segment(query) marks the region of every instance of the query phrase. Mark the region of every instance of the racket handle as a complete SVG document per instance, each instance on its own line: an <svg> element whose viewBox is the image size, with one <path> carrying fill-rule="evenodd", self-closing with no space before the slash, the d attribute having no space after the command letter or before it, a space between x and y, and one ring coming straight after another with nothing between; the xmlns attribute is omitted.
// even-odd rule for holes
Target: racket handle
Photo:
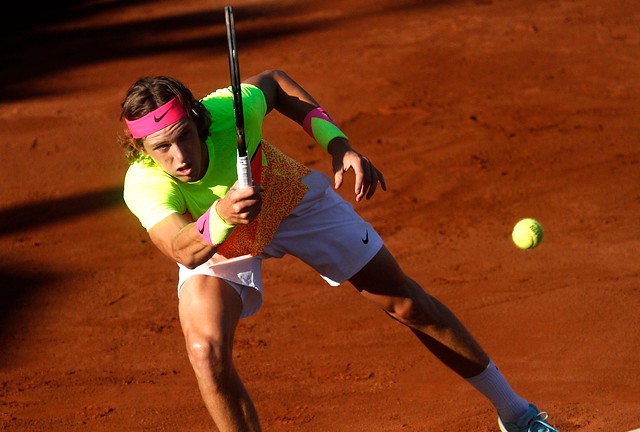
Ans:
<svg viewBox="0 0 640 432"><path fill-rule="evenodd" d="M245 188L251 185L252 181L250 162L248 156L237 156L237 173L239 185L239 188Z"/></svg>

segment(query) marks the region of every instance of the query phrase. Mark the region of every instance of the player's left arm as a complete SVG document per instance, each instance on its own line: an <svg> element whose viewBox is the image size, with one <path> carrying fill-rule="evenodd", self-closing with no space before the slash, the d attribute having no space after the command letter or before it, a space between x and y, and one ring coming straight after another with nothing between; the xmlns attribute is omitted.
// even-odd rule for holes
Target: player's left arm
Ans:
<svg viewBox="0 0 640 432"><path fill-rule="evenodd" d="M370 199L376 191L378 184L386 191L386 185L383 175L369 160L354 149L347 138L314 98L287 74L280 70L268 70L249 78L245 82L260 88L265 97L267 108L267 113L274 109L304 127L307 132L332 156L332 167L334 175L334 186L337 190L342 185L344 173L352 168L355 175L355 189L356 201L360 201L364 197ZM313 122L320 127L310 127L311 121Z"/></svg>

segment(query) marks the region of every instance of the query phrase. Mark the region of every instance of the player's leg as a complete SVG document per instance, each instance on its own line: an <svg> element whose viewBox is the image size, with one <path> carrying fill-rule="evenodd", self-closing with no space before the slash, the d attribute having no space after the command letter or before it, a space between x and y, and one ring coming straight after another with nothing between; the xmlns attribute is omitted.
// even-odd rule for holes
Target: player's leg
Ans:
<svg viewBox="0 0 640 432"><path fill-rule="evenodd" d="M376 303L390 316L409 327L430 351L447 366L464 378L475 376L483 371L489 363L489 358L469 332L453 313L441 302L427 293L414 281L405 274L387 249L383 247L380 251L366 266L349 280L363 296Z"/></svg>
<svg viewBox="0 0 640 432"><path fill-rule="evenodd" d="M330 180L313 173L303 180L311 188L292 216L282 222L274 239L264 252L265 257L281 257L286 253L297 257L312 267L332 285L338 285L348 279L366 297L380 305L388 314L409 327L426 347L432 351L442 362L464 378L493 403L503 421L528 427L539 420L541 414L515 393L481 347L454 314L402 271L394 258L384 246L383 241L373 227L365 221L332 189ZM513 432L508 424L506 432Z"/></svg>
<svg viewBox="0 0 640 432"><path fill-rule="evenodd" d="M242 301L235 289L221 279L203 275L193 275L183 284L180 292L179 313L189 359L194 370L203 400L216 425L221 432L232 431L260 431L259 420L254 406L236 370L232 360L232 350L235 332L242 309Z"/></svg>
<svg viewBox="0 0 640 432"><path fill-rule="evenodd" d="M495 407L500 417L506 422L517 422L524 415L529 422L535 419L529 415L537 413L537 409L529 405L528 401L516 394L479 344L456 316L441 302L424 291L422 287L404 273L386 247L382 247L376 256L349 281L367 298L379 305L389 315L407 326L431 352L447 366L466 380L485 396Z"/></svg>

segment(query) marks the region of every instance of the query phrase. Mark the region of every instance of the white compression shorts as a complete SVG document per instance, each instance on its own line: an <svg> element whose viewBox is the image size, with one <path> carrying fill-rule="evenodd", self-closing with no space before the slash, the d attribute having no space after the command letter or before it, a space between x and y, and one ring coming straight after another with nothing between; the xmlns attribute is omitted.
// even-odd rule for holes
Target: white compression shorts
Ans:
<svg viewBox="0 0 640 432"><path fill-rule="evenodd" d="M379 251L383 245L382 239L372 226L358 215L351 204L343 199L332 187L332 180L327 176L317 171L313 171L301 180L310 188L291 214L281 222L271 243L267 245L262 254L255 256L243 256L224 261L216 261L216 256L194 269L189 269L179 263L179 272L178 295L183 284L190 276L197 274L214 276L223 279L237 291L243 302L243 309L241 317L247 317L257 312L262 304L262 279L261 264L263 259L272 258L280 258L287 254L297 257L315 270L330 285L336 286L348 280L367 264Z"/></svg>

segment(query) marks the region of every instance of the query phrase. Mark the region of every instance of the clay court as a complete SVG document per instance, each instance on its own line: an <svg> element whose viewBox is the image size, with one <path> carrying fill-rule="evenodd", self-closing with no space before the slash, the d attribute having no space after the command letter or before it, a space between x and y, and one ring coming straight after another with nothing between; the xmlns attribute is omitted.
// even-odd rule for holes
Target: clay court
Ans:
<svg viewBox="0 0 640 432"><path fill-rule="evenodd" d="M379 231L405 270L463 319L519 393L550 413L552 423L563 432L625 432L640 426L640 8L631 0L467 0L327 0L323 1L233 1L242 78L272 67L283 69L308 90L340 124L356 149L368 156L384 174L389 188L365 202L354 202L351 176L340 192ZM222 1L59 2L49 10L18 3L19 13L3 17L0 79L0 147L4 158L1 176L0 424L4 430L23 432L215 431L204 407L186 353L177 313L176 267L155 248L122 201L122 179L127 167L115 137L123 131L119 106L128 87L141 75L172 75L187 83L198 98L230 83ZM332 288L297 259L265 261L265 304L257 314L242 321L236 335L235 362L255 402L265 430L276 432L498 432L497 419L491 406L464 381L442 366L410 333L364 299L349 284ZM331 176L330 158L295 124L276 113L268 116L263 137L290 155ZM539 247L523 252L510 241L512 226L524 216L538 219L546 233Z"/></svg>

